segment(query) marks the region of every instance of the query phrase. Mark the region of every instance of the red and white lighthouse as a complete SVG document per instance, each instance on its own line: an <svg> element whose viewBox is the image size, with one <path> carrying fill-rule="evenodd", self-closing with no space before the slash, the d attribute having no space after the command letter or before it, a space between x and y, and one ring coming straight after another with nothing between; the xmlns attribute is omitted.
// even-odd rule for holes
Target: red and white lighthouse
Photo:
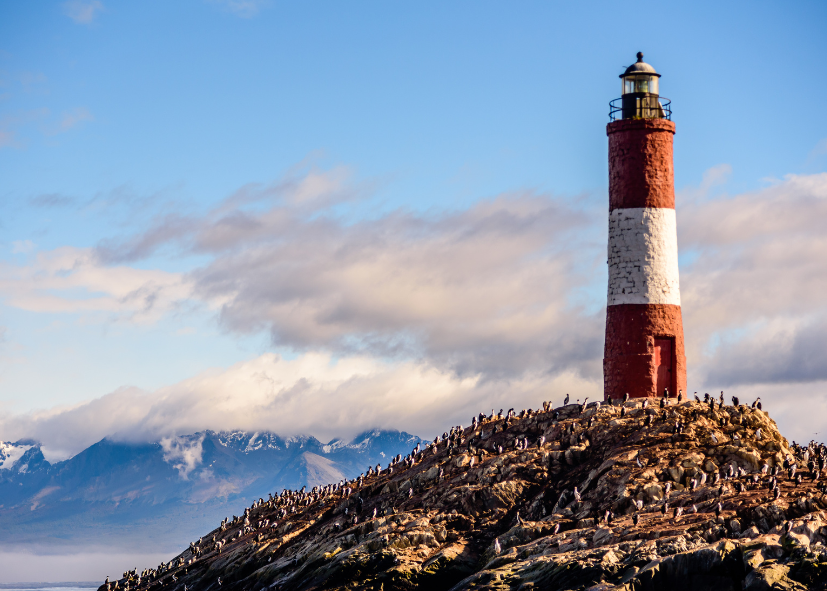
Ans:
<svg viewBox="0 0 827 591"><path fill-rule="evenodd" d="M676 396L679 390L686 390L686 368L680 299L673 168L673 137L675 130L669 101L659 96L659 74L642 60L643 54L637 53L638 60L621 75L623 91L621 98L611 102L610 116L612 120L607 127L609 142L609 185L608 292L604 363L604 396L606 400L621 398L662 396L667 389L670 396Z"/></svg>

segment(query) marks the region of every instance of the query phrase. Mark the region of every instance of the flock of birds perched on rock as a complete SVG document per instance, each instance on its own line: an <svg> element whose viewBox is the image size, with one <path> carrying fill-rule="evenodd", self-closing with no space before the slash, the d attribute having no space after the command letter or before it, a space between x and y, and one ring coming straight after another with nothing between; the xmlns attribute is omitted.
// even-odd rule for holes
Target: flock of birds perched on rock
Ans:
<svg viewBox="0 0 827 591"><path fill-rule="evenodd" d="M524 528L531 519L553 523L544 533L555 538L576 525L610 528L624 522L626 528L662 528L669 523L687 523L703 514L714 514L714 523L704 533L719 531L723 515L731 518L724 529L731 533L757 535L770 524L741 524L733 515L739 496L760 494L768 504L806 482L815 482L820 492L827 490L820 480L827 461L827 447L813 441L804 446L765 445L769 457L762 459L741 447L739 430L755 442L764 440L766 426L744 431L743 424L759 424L751 413L763 413L759 397L748 407L732 396L732 406L725 411L724 396L694 395L695 402L685 401L682 392L673 400L666 391L655 407L650 399L612 400L588 404L588 399L570 406L567 394L562 408L545 401L542 408L481 413L472 418L470 427L457 425L425 445L419 444L407 455L393 457L386 467L370 466L358 477L321 486L289 490L254 501L241 515L223 519L216 531L191 543L183 554L152 569L126 571L119 580L103 582L105 591L178 587L190 591L179 579L206 557L217 558L226 547L243 539L260 545L276 537L287 540L301 513L319 515L303 527L326 521L324 532L334 536L365 521L376 522L409 510L414 503L425 511L431 509L431 499L413 499L415 494L464 472L479 472L478 482L502 483L503 473L491 459L510 454L515 458L530 449L543 453L551 481L556 469L579 462L575 456L586 451L602 434L596 421L620 425L625 421L642 419L642 428L657 427L677 442L690 426L705 418L704 427L692 427L695 438L703 439L708 446L724 445L729 456L748 455L743 466L734 461L719 467L709 460L702 466L693 458L666 470L664 480L645 473L660 460L641 448L625 462L617 460L598 477L611 476L613 482L629 482L633 472L644 474L635 494L607 504L594 496L597 477L589 477L585 483L561 490L551 502L542 495L521 514L518 508L511 527ZM545 425L531 437L524 432L509 434L520 422ZM493 558L505 551L500 536L494 538L487 551ZM367 508L366 500L378 495L381 482L386 499ZM416 466L428 479L405 478L405 474ZM220 588L224 583L218 575L213 582ZM474 464L487 465L480 473ZM592 498L584 499L588 487Z"/></svg>

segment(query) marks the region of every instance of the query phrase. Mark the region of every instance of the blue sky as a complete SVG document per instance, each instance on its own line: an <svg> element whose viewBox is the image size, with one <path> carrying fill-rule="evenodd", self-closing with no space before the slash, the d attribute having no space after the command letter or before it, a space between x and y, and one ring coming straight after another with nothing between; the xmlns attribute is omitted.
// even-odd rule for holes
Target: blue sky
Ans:
<svg viewBox="0 0 827 591"><path fill-rule="evenodd" d="M348 380L325 374L337 361L359 359L358 375L412 377L467 393L436 413L408 407L398 425L387 415L366 413L352 424L418 429L424 437L485 404L506 404L501 392L513 388L518 401L597 391L606 275L604 265L608 101L620 95L619 75L640 50L662 75L661 93L673 100L681 262L691 378L697 388L776 388L780 414L784 396L798 388L824 392L819 356L799 375L768 367L759 353L772 342L772 359L790 360L825 343L826 310L816 297L825 268L819 226L823 223L827 162L827 115L820 105L827 94L827 6L822 2L660 3L646 15L621 15L618 3L494 2L439 3L198 1L122 3L82 0L67 2L0 2L0 414L0 439L43 434L42 420L124 390L173 399L189 379L224 379L275 352L282 366L270 368L278 383ZM104 421L100 431L80 434L70 429L54 448L58 458L115 428ZM205 417L214 424L156 424L150 431L245 426L242 418ZM252 228L219 243L229 219ZM340 390L320 387L322 407ZM736 212L745 210L767 222L743 221ZM790 207L803 227L784 225ZM294 427L323 431L329 420ZM301 365L308 354L328 361Z"/></svg>

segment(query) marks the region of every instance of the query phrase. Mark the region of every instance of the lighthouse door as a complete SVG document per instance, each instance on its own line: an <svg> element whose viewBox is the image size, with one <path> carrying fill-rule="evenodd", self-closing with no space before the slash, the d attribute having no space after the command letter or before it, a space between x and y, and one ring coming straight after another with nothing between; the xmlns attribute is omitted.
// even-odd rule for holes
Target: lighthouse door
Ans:
<svg viewBox="0 0 827 591"><path fill-rule="evenodd" d="M672 390L672 377L673 343L671 339L667 338L655 338L654 355L654 363L656 370L656 396L662 396L665 388L670 388L670 397L677 395Z"/></svg>

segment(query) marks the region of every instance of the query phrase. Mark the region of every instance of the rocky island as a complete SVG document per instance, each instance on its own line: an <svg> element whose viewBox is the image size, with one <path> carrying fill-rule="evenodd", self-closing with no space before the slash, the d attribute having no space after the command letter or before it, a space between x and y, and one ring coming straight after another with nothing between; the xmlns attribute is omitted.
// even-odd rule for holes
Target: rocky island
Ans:
<svg viewBox="0 0 827 591"><path fill-rule="evenodd" d="M168 562L108 579L98 591L194 591L459 589L656 590L827 589L827 500L822 478L827 450L821 443L789 444L761 404L743 405L713 397L705 401L641 399L605 404L572 404L556 409L546 402L541 410L479 414L469 427L458 427L385 466L371 466L358 479L270 495L224 520Z"/></svg>

